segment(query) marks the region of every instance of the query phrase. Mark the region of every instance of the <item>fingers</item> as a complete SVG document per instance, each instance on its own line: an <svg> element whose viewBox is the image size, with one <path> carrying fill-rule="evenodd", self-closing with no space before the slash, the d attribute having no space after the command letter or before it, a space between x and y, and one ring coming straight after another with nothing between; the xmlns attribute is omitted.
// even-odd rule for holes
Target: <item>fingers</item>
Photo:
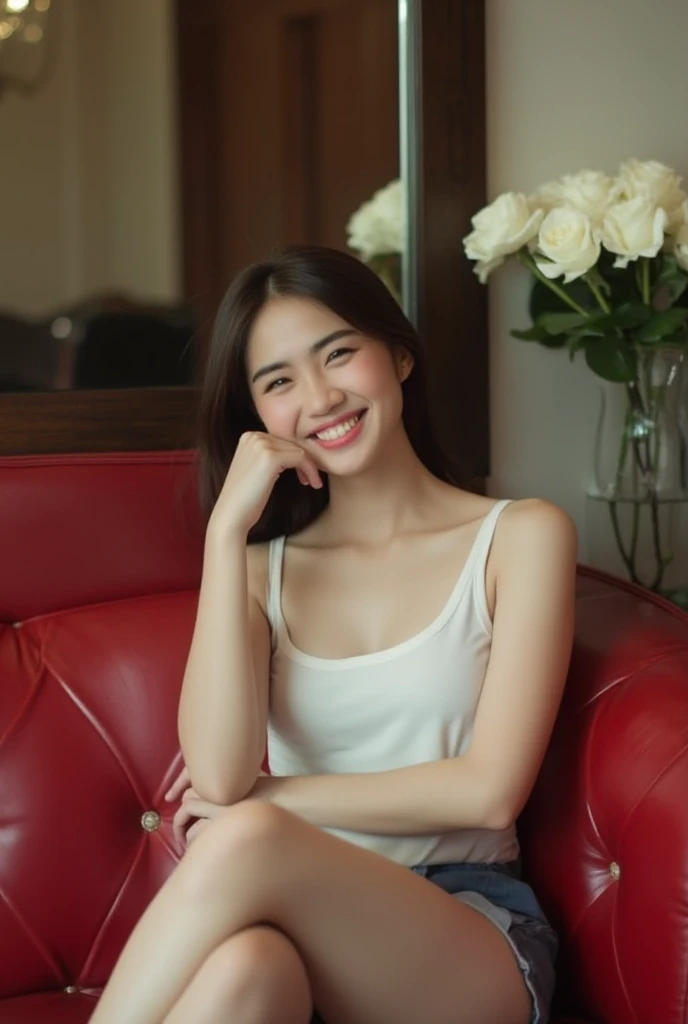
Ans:
<svg viewBox="0 0 688 1024"><path fill-rule="evenodd" d="M306 451L298 446L290 444L288 448L279 453L284 461L282 469L293 468L301 484L318 489L323 488L323 482L316 464Z"/></svg>
<svg viewBox="0 0 688 1024"><path fill-rule="evenodd" d="M312 459L304 453L304 461L299 468L301 474L306 478L306 482L315 489L321 489L323 486L323 482L316 466Z"/></svg>
<svg viewBox="0 0 688 1024"><path fill-rule="evenodd" d="M194 789L190 787L184 792L181 803L172 820L173 832L177 841L183 845L185 831L190 821L194 818L199 816L195 805L202 803Z"/></svg>
<svg viewBox="0 0 688 1024"><path fill-rule="evenodd" d="M188 847L194 840L210 823L208 819L200 819L189 828L186 834L186 846Z"/></svg>
<svg viewBox="0 0 688 1024"><path fill-rule="evenodd" d="M305 486L311 486L316 489L321 489L323 485L322 480L317 469L313 463L309 465L305 463L301 466L295 467L298 479Z"/></svg>
<svg viewBox="0 0 688 1024"><path fill-rule="evenodd" d="M219 805L201 799L195 795L184 801L183 806L187 813L188 818L194 817L213 818L218 816L226 807Z"/></svg>
<svg viewBox="0 0 688 1024"><path fill-rule="evenodd" d="M226 808L198 798L196 791L189 787L184 793L181 804L174 816L172 822L173 834L177 844L181 849L188 842L189 824L193 819L201 819L208 820L218 817Z"/></svg>
<svg viewBox="0 0 688 1024"><path fill-rule="evenodd" d="M294 444L286 442L280 442L287 447L279 447L274 452L273 457L277 457L279 464L279 472L292 468L296 471L297 476L302 484L311 486L317 489L322 488L323 484L318 470L313 460L304 449Z"/></svg>
<svg viewBox="0 0 688 1024"><path fill-rule="evenodd" d="M294 442L265 433L256 433L242 436L247 438L248 443L256 444L269 452L273 457L277 454L280 464L280 471L290 468L295 469L299 481L304 485L320 489L323 485L322 479L314 461L302 447Z"/></svg>
<svg viewBox="0 0 688 1024"><path fill-rule="evenodd" d="M188 824L195 816L189 809L187 804L182 803L180 807L175 814L172 821L173 833L176 842L179 847L183 848L185 841L185 834Z"/></svg>
<svg viewBox="0 0 688 1024"><path fill-rule="evenodd" d="M190 784L190 775L188 770L185 765L179 775L165 795L165 800L169 802L175 802L181 794Z"/></svg>

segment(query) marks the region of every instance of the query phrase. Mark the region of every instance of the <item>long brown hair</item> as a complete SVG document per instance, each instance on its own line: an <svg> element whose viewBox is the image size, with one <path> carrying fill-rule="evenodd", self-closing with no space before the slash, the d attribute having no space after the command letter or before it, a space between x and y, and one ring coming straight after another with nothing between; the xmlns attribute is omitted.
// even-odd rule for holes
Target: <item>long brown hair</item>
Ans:
<svg viewBox="0 0 688 1024"><path fill-rule="evenodd" d="M322 247L288 246L270 259L249 265L233 281L220 305L214 326L199 409L198 442L201 496L206 515L210 514L219 495L242 432L265 430L255 410L248 382L245 356L252 327L261 308L274 296L295 296L319 302L363 334L381 341L393 349L401 346L413 355L414 363L411 373L403 383L403 422L413 449L429 471L446 482L459 483L436 440L428 411L426 357L417 333L382 281L363 262L341 251ZM250 543L296 533L315 520L328 503L329 493L326 473L321 491L300 486L294 471L280 475L262 516L249 535Z"/></svg>

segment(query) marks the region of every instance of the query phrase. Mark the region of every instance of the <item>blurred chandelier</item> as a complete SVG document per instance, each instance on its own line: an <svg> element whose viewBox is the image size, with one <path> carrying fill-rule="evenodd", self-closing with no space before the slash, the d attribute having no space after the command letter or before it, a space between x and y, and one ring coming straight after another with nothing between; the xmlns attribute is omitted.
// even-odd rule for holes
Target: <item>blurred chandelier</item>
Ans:
<svg viewBox="0 0 688 1024"><path fill-rule="evenodd" d="M52 0L0 0L0 95L12 88L24 93L31 93L42 84L47 66L47 56L48 30Z"/></svg>

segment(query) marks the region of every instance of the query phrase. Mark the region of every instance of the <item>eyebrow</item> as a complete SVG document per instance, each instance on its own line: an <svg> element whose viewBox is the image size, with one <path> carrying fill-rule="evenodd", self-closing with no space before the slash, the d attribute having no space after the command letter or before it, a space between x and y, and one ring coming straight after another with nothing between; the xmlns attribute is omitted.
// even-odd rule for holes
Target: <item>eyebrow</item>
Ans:
<svg viewBox="0 0 688 1024"><path fill-rule="evenodd" d="M325 337L313 343L309 348L309 355L315 355L332 342L341 338L358 333L354 328L349 327L342 329L338 329ZM289 362L280 361L269 364L259 369L252 377L252 383L256 383L259 379L276 371L288 368Z"/></svg>

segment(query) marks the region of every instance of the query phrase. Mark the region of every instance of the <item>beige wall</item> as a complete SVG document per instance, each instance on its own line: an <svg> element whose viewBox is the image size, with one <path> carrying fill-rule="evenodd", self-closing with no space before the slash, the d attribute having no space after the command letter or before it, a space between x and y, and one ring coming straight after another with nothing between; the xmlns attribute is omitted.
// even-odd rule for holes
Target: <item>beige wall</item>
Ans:
<svg viewBox="0 0 688 1024"><path fill-rule="evenodd" d="M4 203L0 216L0 307L37 315L104 290L124 290L147 299L174 300L180 295L177 159L173 101L173 56L170 0L56 0L54 7L59 16L59 49L55 72L46 87L28 99L11 93L0 99L0 193Z"/></svg>
<svg viewBox="0 0 688 1024"><path fill-rule="evenodd" d="M674 167L688 178L688 123L686 117L686 40L688 36L688 3L684 0L575 0L487 0L488 80L488 198L508 190L532 192L537 185L560 174L588 167L613 173L624 158L657 159ZM516 496L540 495L561 504L576 518L581 535L581 556L619 570L606 520L583 497L590 467L598 399L598 381L581 361L571 365L565 354L510 339L509 329L527 324L528 275L519 268L506 266L493 275L490 285L491 365L492 493ZM687 562L673 572L688 581Z"/></svg>

